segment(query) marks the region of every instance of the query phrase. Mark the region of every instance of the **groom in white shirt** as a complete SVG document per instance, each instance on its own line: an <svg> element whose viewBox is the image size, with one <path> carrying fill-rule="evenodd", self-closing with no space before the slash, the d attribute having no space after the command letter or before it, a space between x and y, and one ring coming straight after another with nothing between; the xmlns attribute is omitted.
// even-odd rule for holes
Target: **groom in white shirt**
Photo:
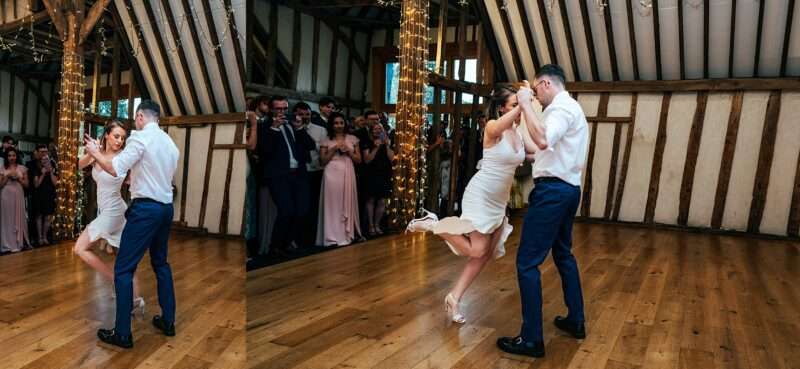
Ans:
<svg viewBox="0 0 800 369"><path fill-rule="evenodd" d="M130 170L130 189L132 201L126 213L126 224L121 237L121 242L114 269L114 281L116 296L116 320L114 329L99 329L97 333L99 339L106 343L125 348L133 348L133 338L131 332L131 313L133 306L132 277L145 252L149 250L151 265L156 275L159 304L163 314L153 317L153 325L167 336L175 336L175 312L176 306L171 268L167 261L168 241L173 215L173 201L172 182L179 158L179 152L172 140L159 126L160 106L151 100L143 100L137 108L135 119L136 131L132 132L122 152L112 158L103 154L99 149L98 142L87 135L84 139L88 153L93 156L102 169L114 176L123 176Z"/></svg>
<svg viewBox="0 0 800 369"><path fill-rule="evenodd" d="M541 358L545 354L543 338L541 277L539 267L552 249L554 262L561 277L565 303L568 309L566 317L557 316L553 324L575 338L581 339L585 337L583 300L577 263L571 251L572 243L572 226L581 196L580 184L588 147L588 124L581 106L565 91L565 79L563 69L557 65L549 64L538 69L532 89L527 83L518 93L519 104L524 114L528 133L538 148L532 170L535 186L529 197L529 207L523 222L522 233L516 261L522 308L523 322L519 335L515 337L503 337L497 340L497 346L504 352ZM534 95L544 108L542 120L538 119L533 109L532 100Z"/></svg>

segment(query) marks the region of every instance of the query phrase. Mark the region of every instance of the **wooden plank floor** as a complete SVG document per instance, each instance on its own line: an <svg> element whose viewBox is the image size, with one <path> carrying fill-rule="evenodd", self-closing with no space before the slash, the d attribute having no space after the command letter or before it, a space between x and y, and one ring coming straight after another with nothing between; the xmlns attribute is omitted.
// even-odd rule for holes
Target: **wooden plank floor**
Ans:
<svg viewBox="0 0 800 369"><path fill-rule="evenodd" d="M137 271L148 307L145 319L138 315L133 321L134 349L125 350L98 343L95 332L99 327L113 327L115 308L112 285L71 253L71 244L63 244L0 257L0 365L3 369L22 368L29 369L64 368L159 368L245 368L245 344L244 247L242 241L196 238L174 235L170 242L170 259L176 290L177 310L176 337L168 338L157 333L150 322L154 314L160 314L156 294L155 278L146 255Z"/></svg>
<svg viewBox="0 0 800 369"><path fill-rule="evenodd" d="M551 259L542 267L546 345L546 358L536 360L501 353L495 346L497 336L518 334L520 319L515 260L519 231L513 233L507 257L489 264L461 302L469 323L461 326L448 323L442 305L443 297L465 262L455 256L433 235L396 235L247 273L247 312L248 368L615 368L787 368L800 368L800 247L797 243L636 228L613 225L577 224L574 233L576 254L582 274L589 337L579 342L555 331L551 323L555 315L565 313L559 277Z"/></svg>

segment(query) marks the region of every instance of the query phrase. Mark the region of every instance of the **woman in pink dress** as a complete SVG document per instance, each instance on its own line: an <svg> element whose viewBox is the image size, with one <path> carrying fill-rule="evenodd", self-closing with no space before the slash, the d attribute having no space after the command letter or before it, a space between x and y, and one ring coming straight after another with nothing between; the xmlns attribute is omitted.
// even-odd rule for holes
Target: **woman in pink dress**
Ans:
<svg viewBox="0 0 800 369"><path fill-rule="evenodd" d="M0 252L18 252L29 245L27 230L24 189L28 187L27 167L18 164L20 157L17 150L13 147L6 150L6 161L0 169Z"/></svg>
<svg viewBox="0 0 800 369"><path fill-rule="evenodd" d="M359 224L359 213L354 163L361 163L361 156L359 152L358 140L355 136L346 134L346 125L344 116L339 113L332 113L329 117L330 126L328 130L328 138L320 142L320 161L324 165L323 182L320 191L320 208L316 244L326 246L341 246L350 244L361 235Z"/></svg>

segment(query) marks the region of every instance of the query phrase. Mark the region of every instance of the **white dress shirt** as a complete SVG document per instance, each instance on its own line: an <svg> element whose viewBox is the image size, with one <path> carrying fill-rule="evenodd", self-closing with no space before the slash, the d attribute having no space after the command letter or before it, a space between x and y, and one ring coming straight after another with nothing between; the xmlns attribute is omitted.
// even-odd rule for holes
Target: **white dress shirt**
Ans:
<svg viewBox="0 0 800 369"><path fill-rule="evenodd" d="M290 142L288 136L286 132L289 131L292 137L292 141L295 141L295 137L294 130L287 124L283 124L278 127L271 127L272 130L276 131L281 133L287 146L289 154L289 169L297 169L299 166L299 164L295 157L294 158L293 146Z"/></svg>
<svg viewBox="0 0 800 369"><path fill-rule="evenodd" d="M310 161L307 165L307 171L311 172L316 171L322 170L323 167L320 163L320 144L323 140L327 138L327 130L323 127L313 123L306 124L306 130L308 134L312 139L315 143L315 149L310 151Z"/></svg>
<svg viewBox="0 0 800 369"><path fill-rule="evenodd" d="M146 123L144 129L133 131L127 140L125 148L113 158L112 163L114 169L118 176L130 171L130 178L131 182L130 189L132 199L141 198L148 198L168 205L173 202L172 180L177 167L179 156L179 151L169 135L160 129L156 122Z"/></svg>
<svg viewBox="0 0 800 369"><path fill-rule="evenodd" d="M565 90L556 95L551 103L543 110L543 123L545 127L545 135L548 148L535 153L532 174L534 178L543 177L556 177L575 186L580 186L582 182L582 173L586 163L586 156L588 148L588 123L581 107Z"/></svg>

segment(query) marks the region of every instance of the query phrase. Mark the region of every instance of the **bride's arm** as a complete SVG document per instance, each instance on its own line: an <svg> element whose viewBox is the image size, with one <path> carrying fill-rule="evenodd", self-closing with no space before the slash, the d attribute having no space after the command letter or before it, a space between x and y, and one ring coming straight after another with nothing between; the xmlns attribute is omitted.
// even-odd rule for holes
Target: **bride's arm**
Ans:
<svg viewBox="0 0 800 369"><path fill-rule="evenodd" d="M95 162L95 160L90 154L86 153L81 157L79 159L78 166L81 170Z"/></svg>
<svg viewBox="0 0 800 369"><path fill-rule="evenodd" d="M519 116L521 111L518 105L511 110L502 115L499 119L488 121L485 128L484 142L495 142L499 138L500 138L503 132L513 126L514 123Z"/></svg>

